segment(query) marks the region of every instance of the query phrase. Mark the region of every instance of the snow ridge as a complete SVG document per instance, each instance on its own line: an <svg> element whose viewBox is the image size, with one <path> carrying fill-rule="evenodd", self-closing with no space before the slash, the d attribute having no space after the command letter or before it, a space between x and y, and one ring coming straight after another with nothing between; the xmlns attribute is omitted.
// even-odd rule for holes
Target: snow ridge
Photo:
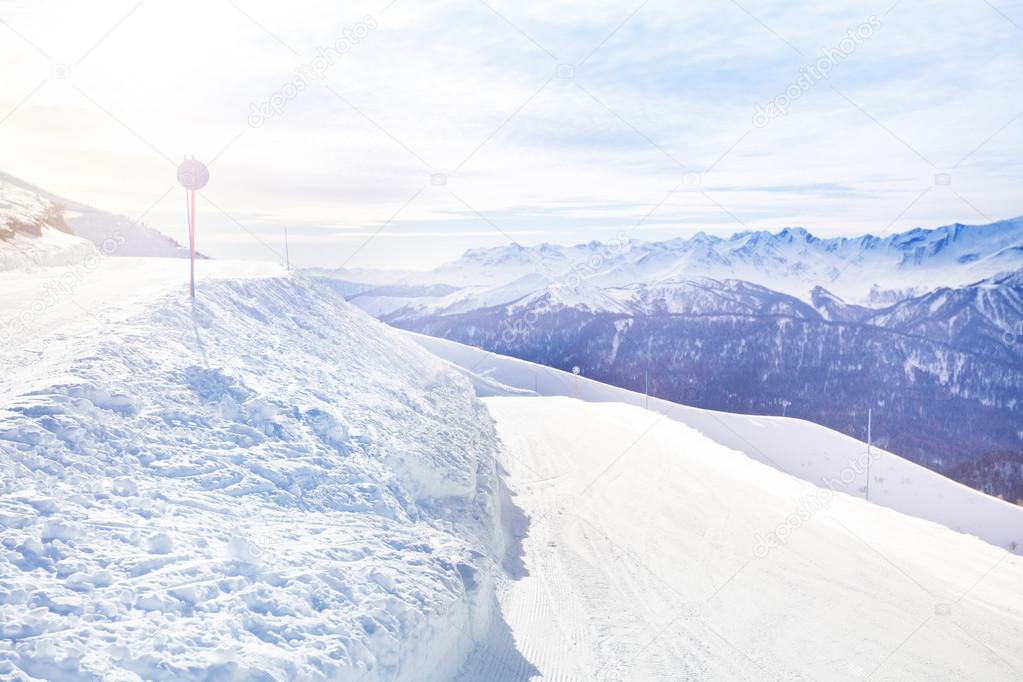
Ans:
<svg viewBox="0 0 1023 682"><path fill-rule="evenodd" d="M166 296L121 326L103 330L104 340L71 362L64 376L48 375L0 409L0 656L0 677L47 679L279 679L406 680L450 678L496 615L492 568L503 549L497 509L496 438L492 421L466 380L412 342L353 308L327 288L296 276L202 283L194 307L179 295Z"/></svg>

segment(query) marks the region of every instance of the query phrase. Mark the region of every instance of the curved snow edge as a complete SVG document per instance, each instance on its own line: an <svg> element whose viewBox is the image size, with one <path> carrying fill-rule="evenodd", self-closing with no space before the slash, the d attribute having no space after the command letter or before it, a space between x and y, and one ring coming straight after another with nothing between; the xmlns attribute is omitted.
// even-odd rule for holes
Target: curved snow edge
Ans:
<svg viewBox="0 0 1023 682"><path fill-rule="evenodd" d="M97 328L59 379L47 377L0 408L0 522L5 527L0 559L0 674L51 679L253 679L421 680L451 678L499 618L494 584L504 552L494 423L464 377L408 339L349 305L325 287L302 277L201 282L194 305L180 294L161 297L121 324Z"/></svg>
<svg viewBox="0 0 1023 682"><path fill-rule="evenodd" d="M734 414L691 407L629 391L538 364L501 355L448 340L406 331L402 332L440 358L485 377L491 389L502 384L515 390L504 395L513 395L524 389L536 395L577 397L592 402L616 402L645 407L690 426L719 443L774 468L815 485L862 498L867 493L866 443L810 421L791 418ZM1023 554L1023 508L980 492L875 446L870 459L869 501L908 515L937 523L955 531L970 535L1017 554ZM493 390L486 395L501 395Z"/></svg>

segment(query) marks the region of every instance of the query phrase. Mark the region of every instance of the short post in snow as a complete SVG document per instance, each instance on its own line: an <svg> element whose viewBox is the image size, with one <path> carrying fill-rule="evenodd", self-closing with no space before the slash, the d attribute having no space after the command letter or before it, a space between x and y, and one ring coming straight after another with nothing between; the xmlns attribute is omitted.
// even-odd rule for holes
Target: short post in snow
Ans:
<svg viewBox="0 0 1023 682"><path fill-rule="evenodd" d="M866 482L865 499L869 501L870 468L871 455L872 425L872 408L868 408L867 441Z"/></svg>
<svg viewBox="0 0 1023 682"><path fill-rule="evenodd" d="M287 225L283 225L284 235L285 251L286 261L286 270L290 272L290 256Z"/></svg>
<svg viewBox="0 0 1023 682"><path fill-rule="evenodd" d="M651 355L651 349L652 337L648 337L648 345L646 361L645 376L645 408L649 409L649 375Z"/></svg>
<svg viewBox="0 0 1023 682"><path fill-rule="evenodd" d="M573 384L573 398L578 398L578 381L581 370L579 366L573 366L572 371L574 377Z"/></svg>
<svg viewBox="0 0 1023 682"><path fill-rule="evenodd" d="M178 181L186 190L186 209L188 216L188 225L190 260L190 285L189 289L190 297L194 299L195 295L195 267L196 245L196 214L195 195L196 191L205 187L209 180L209 171L207 166L193 158L187 159L178 167L177 174Z"/></svg>

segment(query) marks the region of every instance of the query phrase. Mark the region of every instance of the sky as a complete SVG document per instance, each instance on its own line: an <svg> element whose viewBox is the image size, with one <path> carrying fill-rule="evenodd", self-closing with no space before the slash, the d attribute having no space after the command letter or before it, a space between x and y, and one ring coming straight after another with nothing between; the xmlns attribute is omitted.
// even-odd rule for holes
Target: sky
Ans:
<svg viewBox="0 0 1023 682"><path fill-rule="evenodd" d="M802 226L821 236L875 234L961 222L976 225L1023 214L1023 2L1014 0L706 1L376 0L372 2L228 0L107 0L88 2L0 1L0 169L62 196L141 221L185 242L184 192L175 181L175 166L192 155L210 165L211 180L198 199L198 247L213 257L281 260L285 224L293 266L429 269L474 247L611 239L620 234L650 241L694 234Z"/></svg>

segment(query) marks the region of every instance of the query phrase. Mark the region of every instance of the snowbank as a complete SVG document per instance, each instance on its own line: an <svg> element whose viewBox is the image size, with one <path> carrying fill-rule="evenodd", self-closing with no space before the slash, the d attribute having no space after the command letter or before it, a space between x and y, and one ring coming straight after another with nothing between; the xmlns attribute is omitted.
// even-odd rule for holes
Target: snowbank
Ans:
<svg viewBox="0 0 1023 682"><path fill-rule="evenodd" d="M863 442L814 423L798 419L726 413L691 407L654 398L540 365L442 339L405 332L431 352L470 373L485 378L487 385L481 396L518 395L523 389L544 396L570 396L593 402L614 402L646 407L693 428L723 446L743 453L751 458L817 486L856 497L866 497L869 476L869 498L871 502L975 536L1004 549L1023 555L1023 508L981 493L875 446L869 459Z"/></svg>
<svg viewBox="0 0 1023 682"><path fill-rule="evenodd" d="M450 678L495 616L491 565L501 546L496 510L495 435L492 421L464 379L415 344L351 307L324 287L299 278L202 282L194 308L181 294L166 296L118 326L97 327L63 372L37 377L0 409L0 656L0 677L58 680L284 679L403 680Z"/></svg>
<svg viewBox="0 0 1023 682"><path fill-rule="evenodd" d="M92 242L66 233L47 226L41 226L39 236L17 232L4 239L0 239L0 271L16 269L74 265L88 260L97 258L100 254Z"/></svg>

